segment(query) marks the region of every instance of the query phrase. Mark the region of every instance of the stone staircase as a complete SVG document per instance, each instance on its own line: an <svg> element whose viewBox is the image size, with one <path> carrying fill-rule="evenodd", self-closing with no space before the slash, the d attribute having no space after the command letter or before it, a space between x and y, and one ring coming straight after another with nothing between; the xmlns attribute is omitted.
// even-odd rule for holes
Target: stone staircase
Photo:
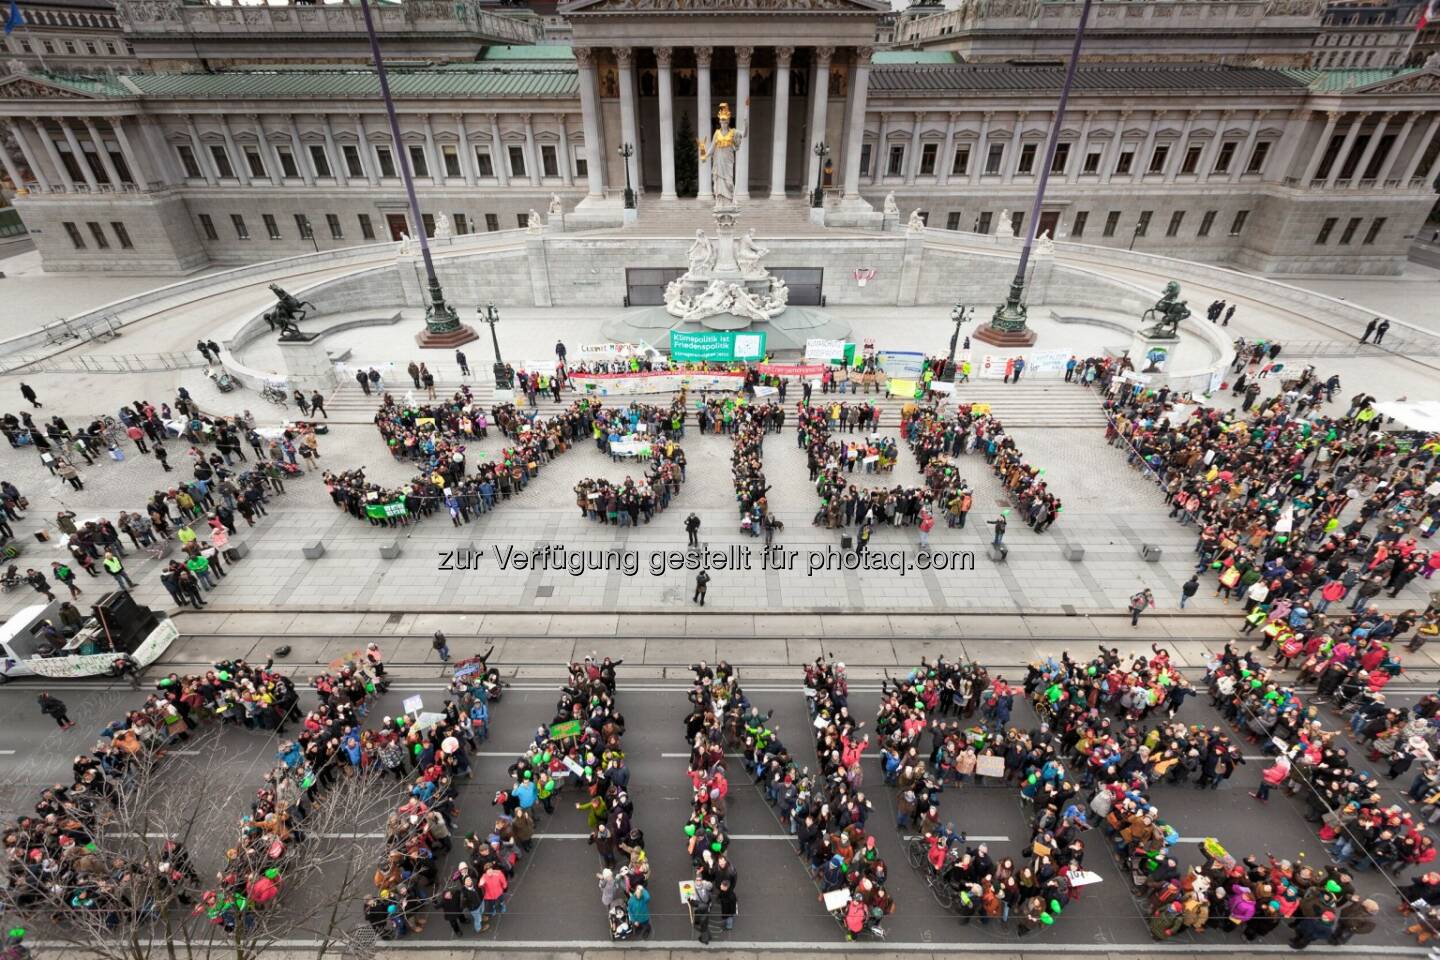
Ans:
<svg viewBox="0 0 1440 960"><path fill-rule="evenodd" d="M992 410L1009 427L1085 428L1099 430L1106 424L1097 393L1053 379L1010 384L989 380L957 385L956 395L962 402L991 404ZM343 383L325 402L332 423L370 423L378 407L379 397L365 396L353 379ZM872 401L881 409L881 429L895 429L905 400L869 394L820 395L812 394L812 404L831 399ZM436 370L436 397L450 397L462 383L455 368ZM482 377L472 377L467 381L476 400L488 407L493 400L493 388L486 369ZM399 380L385 383L388 390L400 400L409 395L423 403L424 390L414 390L410 379L402 373ZM542 417L559 412L576 397L574 391L565 391L559 404L543 393L536 408ZM674 394L656 394L640 396L608 398L607 402L625 405L632 399L651 404L669 403ZM799 386L792 382L787 394L787 405L792 405L801 397ZM787 421L787 429L793 428L793 417Z"/></svg>
<svg viewBox="0 0 1440 960"><path fill-rule="evenodd" d="M711 202L693 198L661 199L657 193L640 197L637 202L638 220L636 224L623 230L624 235L693 237L696 229L714 233L714 221ZM740 202L739 230L755 229L758 236L821 235L830 232L826 227L810 224L808 198L801 196L788 196L781 198L759 196Z"/></svg>

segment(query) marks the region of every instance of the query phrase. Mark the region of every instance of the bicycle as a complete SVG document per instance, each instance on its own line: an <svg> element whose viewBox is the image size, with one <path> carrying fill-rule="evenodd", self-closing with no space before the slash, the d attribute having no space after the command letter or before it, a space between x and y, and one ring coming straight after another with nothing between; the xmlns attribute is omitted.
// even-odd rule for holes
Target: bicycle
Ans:
<svg viewBox="0 0 1440 960"><path fill-rule="evenodd" d="M941 874L930 864L928 855L929 848L925 838L916 837L910 841L907 851L907 857L912 866L920 872L932 895L942 908L948 910L953 908L955 901L955 892Z"/></svg>
<svg viewBox="0 0 1440 960"><path fill-rule="evenodd" d="M288 396L285 390L272 384L267 384L262 387L259 394L261 398L273 403L283 408L288 408Z"/></svg>

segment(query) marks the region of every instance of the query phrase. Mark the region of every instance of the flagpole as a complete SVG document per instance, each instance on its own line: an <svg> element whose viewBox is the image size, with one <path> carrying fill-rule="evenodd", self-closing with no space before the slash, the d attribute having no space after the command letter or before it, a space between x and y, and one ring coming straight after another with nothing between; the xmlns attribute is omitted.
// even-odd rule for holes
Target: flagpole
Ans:
<svg viewBox="0 0 1440 960"><path fill-rule="evenodd" d="M10 0L9 9L6 24L5 34L8 35L17 26L26 28L26 37L32 36L28 32L29 23L20 10L16 0ZM48 66L44 60L43 49L43 41L36 41L32 39L31 44L32 49L40 63L42 70L48 72Z"/></svg>

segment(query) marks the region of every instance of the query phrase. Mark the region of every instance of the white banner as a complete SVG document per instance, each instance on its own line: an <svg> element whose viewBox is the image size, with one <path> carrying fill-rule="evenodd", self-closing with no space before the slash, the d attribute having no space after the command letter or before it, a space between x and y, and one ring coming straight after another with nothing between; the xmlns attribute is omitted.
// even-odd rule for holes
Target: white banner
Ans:
<svg viewBox="0 0 1440 960"><path fill-rule="evenodd" d="M588 395L603 396L636 395L678 392L682 387L694 391L738 391L743 387L744 377L740 374L689 372L628 374L601 374L573 373L570 379L575 388Z"/></svg>
<svg viewBox="0 0 1440 960"><path fill-rule="evenodd" d="M634 456L642 458L647 458L651 456L652 443L647 439L635 437L627 439L612 441L609 444L610 451L614 454L624 456Z"/></svg>
<svg viewBox="0 0 1440 960"><path fill-rule="evenodd" d="M806 340L805 357L806 361L826 363L832 360L843 359L847 341L841 340L815 338Z"/></svg>

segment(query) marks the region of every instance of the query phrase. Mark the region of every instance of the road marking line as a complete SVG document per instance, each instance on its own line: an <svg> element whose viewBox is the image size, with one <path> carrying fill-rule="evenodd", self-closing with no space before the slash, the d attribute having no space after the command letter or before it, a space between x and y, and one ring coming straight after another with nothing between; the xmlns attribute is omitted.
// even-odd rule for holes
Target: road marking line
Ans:
<svg viewBox="0 0 1440 960"><path fill-rule="evenodd" d="M0 755L13 755L17 753L17 751L12 749L8 749L6 750L0 750Z"/></svg>
<svg viewBox="0 0 1440 960"><path fill-rule="evenodd" d="M1010 840L1009 836L971 835L966 835L966 842L981 842L985 843L994 842L1006 842ZM919 835L903 835L902 839L906 842L917 839L924 839Z"/></svg>

